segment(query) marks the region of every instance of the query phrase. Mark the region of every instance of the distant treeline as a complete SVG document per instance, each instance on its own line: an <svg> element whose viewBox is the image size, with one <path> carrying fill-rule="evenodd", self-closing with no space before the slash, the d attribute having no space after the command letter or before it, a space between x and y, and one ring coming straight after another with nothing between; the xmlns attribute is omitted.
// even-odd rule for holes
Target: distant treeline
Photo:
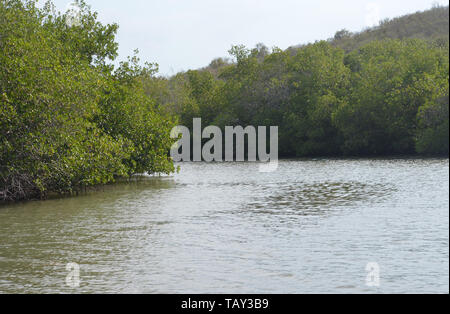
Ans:
<svg viewBox="0 0 450 314"><path fill-rule="evenodd" d="M261 43L252 49L237 45L229 51L234 60L217 59L204 69L180 73L170 78L154 78L145 84L146 92L177 115L184 126L191 126L193 117L201 117L203 126L210 124L222 127L229 125L279 126L280 145L279 150L282 157L328 156L363 156L405 154L419 154L449 155L449 39L439 35L448 32L448 11L448 7L436 7L429 11L386 22L381 26L356 35L339 33L333 39L286 50L275 49L271 51ZM360 39L372 34L400 34L403 30L409 37L430 35L429 39L392 39L376 40L359 47ZM353 41L358 48L349 50L341 48L344 38ZM409 33L401 26L401 21L405 21L405 27L412 29ZM431 24L429 31L425 31L428 20ZM422 23L419 28L414 21ZM432 24L434 17L440 18Z"/></svg>
<svg viewBox="0 0 450 314"><path fill-rule="evenodd" d="M79 2L81 13L59 15L49 3L42 9L36 8L35 1L0 0L0 201L6 201L45 197L51 193L67 193L74 192L89 186L111 182L118 177L126 177L136 173L170 172L174 170L172 162L167 155L172 143L169 134L176 121L144 93L143 80L148 79L154 74L154 66L140 67L136 58L122 64L115 71L108 62L117 56L117 44L114 39L118 25L102 25L83 2Z"/></svg>

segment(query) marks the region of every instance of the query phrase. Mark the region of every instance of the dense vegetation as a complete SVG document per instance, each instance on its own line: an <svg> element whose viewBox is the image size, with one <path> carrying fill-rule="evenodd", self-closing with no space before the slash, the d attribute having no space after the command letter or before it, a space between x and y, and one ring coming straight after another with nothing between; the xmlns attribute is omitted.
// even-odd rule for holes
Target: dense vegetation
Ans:
<svg viewBox="0 0 450 314"><path fill-rule="evenodd" d="M114 71L108 62L117 56L117 45L114 38L118 25L102 25L83 2L79 3L81 9L79 25L68 23L70 15L55 13L50 3L42 9L36 8L34 1L0 0L0 200L17 200L44 197L50 193L70 193L89 186L111 182L118 177L126 177L139 172L173 172L173 165L166 155L172 144L168 133L176 122L144 93L144 80L148 80L155 72L154 66L140 67L135 56Z"/></svg>
<svg viewBox="0 0 450 314"><path fill-rule="evenodd" d="M94 185L112 182L119 177L128 177L136 173L169 173L175 170L168 154L171 145L170 130L177 123L190 127L193 118L202 117L202 125L267 125L279 125L280 153L283 157L414 154L449 154L449 49L447 28L443 29L445 22L448 28L448 8L438 8L410 17L384 22L380 27L357 34L338 32L334 39L285 50L275 48L271 51L262 44L253 49L235 45L230 51L233 60L215 59L207 68L180 73L170 78L156 76L157 66L150 63L142 68L136 55L116 68L111 63L117 56L116 25L103 25L97 21L97 16L81 1L80 23L68 23L69 15L56 13L50 3L42 9L36 8L34 1L0 0L0 200L15 200L44 197L50 193L69 193ZM402 28L400 21L409 21ZM433 21L428 28L427 17Z"/></svg>
<svg viewBox="0 0 450 314"><path fill-rule="evenodd" d="M448 7L436 7L429 11L385 22L379 27L348 37L355 49L343 49L343 38L317 42L284 51L275 48L271 51L260 43L254 50L238 45L229 50L233 60L216 59L207 68L178 74L168 79L154 78L146 84L146 92L171 108L185 126L190 126L194 117L202 117L204 125L275 125L280 127L280 154L285 157L361 155L423 154L439 154L448 155L449 147L448 100L449 70L448 21ZM415 34L426 39L414 38ZM440 36L447 33L447 38Z"/></svg>

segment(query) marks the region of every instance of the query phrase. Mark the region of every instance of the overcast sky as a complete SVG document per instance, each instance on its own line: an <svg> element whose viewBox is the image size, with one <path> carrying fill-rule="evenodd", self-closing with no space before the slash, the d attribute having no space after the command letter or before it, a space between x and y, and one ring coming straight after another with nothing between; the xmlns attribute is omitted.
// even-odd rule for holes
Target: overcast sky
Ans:
<svg viewBox="0 0 450 314"><path fill-rule="evenodd" d="M354 31L358 31L380 19L389 18L431 8L434 3L448 5L448 0L320 0L305 1L301 0L124 0L86 0L98 14L101 21L107 23L116 22L120 26L117 38L119 45L119 60L123 60L138 47L142 61L159 62L161 74L170 75L179 71L203 67L216 57L226 56L231 45L242 44L251 47L260 42L270 47L276 46L283 49L299 44L332 37L336 31L344 28ZM72 1L68 0L53 0L58 9L64 12Z"/></svg>

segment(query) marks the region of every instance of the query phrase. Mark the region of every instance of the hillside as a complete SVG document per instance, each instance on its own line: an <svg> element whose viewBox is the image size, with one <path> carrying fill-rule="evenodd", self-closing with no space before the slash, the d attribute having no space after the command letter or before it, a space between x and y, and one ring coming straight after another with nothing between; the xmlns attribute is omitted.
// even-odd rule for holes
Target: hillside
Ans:
<svg viewBox="0 0 450 314"><path fill-rule="evenodd" d="M426 11L410 14L392 19L388 19L381 21L379 26L367 29L358 33L351 33L345 30L338 31L333 39L330 39L333 45L340 47L348 51L356 49L366 44L375 40L394 39L421 38L419 39L449 41L449 7L436 6L431 9Z"/></svg>
<svg viewBox="0 0 450 314"><path fill-rule="evenodd" d="M431 9L381 21L379 25L375 27L368 28L360 32L353 33L345 29L336 32L334 38L327 39L333 46L343 48L347 53L377 40L392 39L421 39L432 42L440 42L444 44L449 42L449 6L435 6ZM216 58L209 65L201 69L210 72L216 77L223 67L229 66L232 62L229 58ZM260 43L254 48L258 51L262 51L264 56L271 53L265 45ZM287 51L296 54L298 48L306 47L306 43L288 47Z"/></svg>

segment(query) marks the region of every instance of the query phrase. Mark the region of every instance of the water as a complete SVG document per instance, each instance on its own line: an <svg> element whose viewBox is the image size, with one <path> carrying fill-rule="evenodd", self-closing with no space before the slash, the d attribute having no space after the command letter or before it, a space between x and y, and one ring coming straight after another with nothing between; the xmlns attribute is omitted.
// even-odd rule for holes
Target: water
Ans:
<svg viewBox="0 0 450 314"><path fill-rule="evenodd" d="M320 160L282 161L276 173L258 173L256 164L246 163L212 164L202 163L183 163L179 174L167 177L143 179L129 184L119 184L77 197L11 205L0 207L0 293L357 293L449 293L449 159L367 159L363 160ZM73 289L66 285L66 263L79 263L81 286ZM374 262L380 266L380 287L366 286L366 264Z"/></svg>

